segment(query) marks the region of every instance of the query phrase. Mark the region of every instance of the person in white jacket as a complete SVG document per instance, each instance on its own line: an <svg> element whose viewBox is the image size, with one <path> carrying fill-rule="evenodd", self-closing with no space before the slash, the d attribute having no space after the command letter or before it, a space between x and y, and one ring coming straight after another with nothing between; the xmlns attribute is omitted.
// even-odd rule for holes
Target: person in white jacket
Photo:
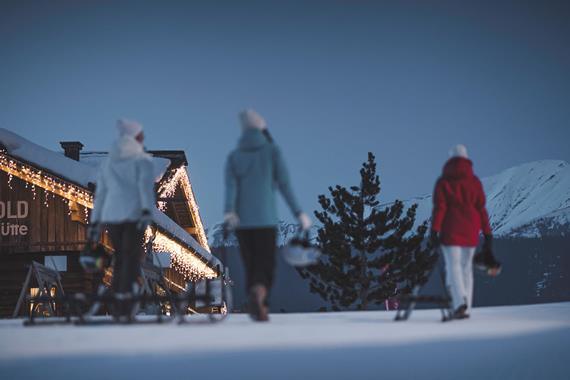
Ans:
<svg viewBox="0 0 570 380"><path fill-rule="evenodd" d="M156 202L154 188L153 167L150 155L145 152L143 147L144 135L142 126L136 122L122 119L117 122L119 135L110 150L108 157L101 165L96 185L94 200L94 207L91 214L90 222L89 239L94 242L99 239L101 229L104 224L109 233L112 244L115 250L112 286L113 293L117 300L128 300L133 295L133 287L139 275L141 262L143 255L143 241L145 228L152 222L152 211L155 207ZM127 316L131 313L128 309L129 302L119 302L122 306L117 306L116 315L121 316Z"/></svg>

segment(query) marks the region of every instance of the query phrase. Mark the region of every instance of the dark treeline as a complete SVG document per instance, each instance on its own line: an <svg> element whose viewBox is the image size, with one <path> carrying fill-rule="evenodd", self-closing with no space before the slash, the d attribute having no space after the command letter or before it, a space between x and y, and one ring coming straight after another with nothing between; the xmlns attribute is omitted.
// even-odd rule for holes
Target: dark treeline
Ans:
<svg viewBox="0 0 570 380"><path fill-rule="evenodd" d="M484 306L526 304L549 302L570 301L570 237L549 237L541 239L495 239L496 256L504 265L503 273L495 279L480 275L475 276L475 306ZM276 283L271 296L272 311L301 312L316 311L324 305L320 297L309 292L307 281L302 279L295 269L289 266L279 256L276 277ZM228 247L226 257L235 284L234 291L235 304L238 309L244 304L246 298L243 289L243 273L238 250L234 247ZM442 291L441 281L436 271L423 291L437 294ZM383 306L376 306L371 309L383 309Z"/></svg>

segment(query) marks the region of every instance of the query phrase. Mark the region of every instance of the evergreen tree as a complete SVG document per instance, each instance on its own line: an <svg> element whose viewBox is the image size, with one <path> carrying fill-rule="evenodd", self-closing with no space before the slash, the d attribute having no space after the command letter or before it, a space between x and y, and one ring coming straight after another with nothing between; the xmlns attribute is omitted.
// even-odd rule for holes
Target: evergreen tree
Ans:
<svg viewBox="0 0 570 380"><path fill-rule="evenodd" d="M354 308L365 310L372 304L379 304L396 295L410 292L414 285L425 283L427 279L427 273L436 260L429 247L423 242L428 228L425 222L413 232L417 204L405 210L404 204L399 200L388 206L381 206L378 199L381 189L379 177L376 173L375 156L368 152L368 161L364 162L360 171L360 185L347 188L341 186L329 187L330 197L319 195L319 201L322 211L315 211L315 216L323 225L318 231L317 241L323 253L319 263L310 267L298 270L303 278L309 278L311 292L318 294L331 304L333 310L350 309Z"/></svg>

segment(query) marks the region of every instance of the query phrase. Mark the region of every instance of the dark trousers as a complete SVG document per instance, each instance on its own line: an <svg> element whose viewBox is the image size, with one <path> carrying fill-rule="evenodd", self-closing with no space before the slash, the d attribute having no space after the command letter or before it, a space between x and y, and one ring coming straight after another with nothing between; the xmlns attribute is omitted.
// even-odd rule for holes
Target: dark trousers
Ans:
<svg viewBox="0 0 570 380"><path fill-rule="evenodd" d="M140 274L141 262L144 253L143 244L144 231L136 228L137 223L130 223L112 224L107 225L111 241L115 250L114 261L112 288L115 293L123 293L133 291L132 287Z"/></svg>
<svg viewBox="0 0 570 380"><path fill-rule="evenodd" d="M275 267L276 241L276 228L270 228L238 229L236 232L240 247L240 250L244 265L246 274L246 290L249 291L253 285L262 284L269 290L273 283Z"/></svg>

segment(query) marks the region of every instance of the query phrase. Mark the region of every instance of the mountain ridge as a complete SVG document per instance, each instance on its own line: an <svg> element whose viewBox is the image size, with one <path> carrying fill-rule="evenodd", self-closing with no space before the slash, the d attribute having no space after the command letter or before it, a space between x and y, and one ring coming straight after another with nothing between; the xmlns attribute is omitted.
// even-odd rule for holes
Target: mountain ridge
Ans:
<svg viewBox="0 0 570 380"><path fill-rule="evenodd" d="M548 236L563 236L570 235L570 164L562 160L540 160L521 164L504 170L492 176L481 178L487 197L487 207L494 236L508 238L538 238ZM431 219L432 203L432 194L425 194L402 201L407 208L417 203L416 226ZM295 231L296 224L280 222L279 227L279 243L283 244ZM209 235L212 246L222 246L222 223L215 225ZM236 239L232 238L225 245L237 245ZM313 227L312 236L316 235L317 227ZM394 203L390 202L378 206L385 207Z"/></svg>
<svg viewBox="0 0 570 380"><path fill-rule="evenodd" d="M560 160L542 160L526 163L506 169L497 174L481 179L487 198L487 207L493 232L497 237L518 237L537 238L549 235L563 235L570 232L570 166L567 162ZM407 207L417 202L418 208L416 216L416 223L418 224L431 219L432 198L429 194L403 201Z"/></svg>

